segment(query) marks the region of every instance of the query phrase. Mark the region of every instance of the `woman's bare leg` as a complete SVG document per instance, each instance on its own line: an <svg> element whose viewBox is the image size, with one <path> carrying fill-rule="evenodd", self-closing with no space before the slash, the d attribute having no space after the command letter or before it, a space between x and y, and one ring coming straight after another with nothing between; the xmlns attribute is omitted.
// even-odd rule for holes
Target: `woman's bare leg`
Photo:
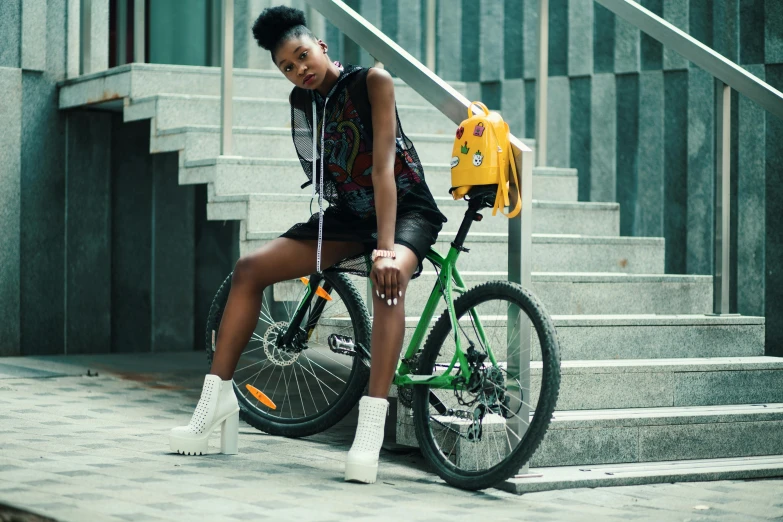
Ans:
<svg viewBox="0 0 783 522"><path fill-rule="evenodd" d="M210 372L224 380L228 380L232 378L242 351L248 343L257 324L263 297L263 290L268 286L275 283L309 275L316 270L316 240L297 240L286 238L277 238L255 252L241 258L236 264L232 279L232 284L216 341L216 349ZM360 243L348 242L324 241L322 247L322 267L328 267L344 258L363 251Z"/></svg>
<svg viewBox="0 0 783 522"><path fill-rule="evenodd" d="M369 396L386 399L394 376L402 346L405 328L405 303L408 284L418 265L418 259L412 250L400 244L396 244L397 263L401 273L398 287L402 290L403 296L391 296L397 298L397 305L388 305L387 299L381 299L373 290L373 321L371 345L371 369L369 385Z"/></svg>

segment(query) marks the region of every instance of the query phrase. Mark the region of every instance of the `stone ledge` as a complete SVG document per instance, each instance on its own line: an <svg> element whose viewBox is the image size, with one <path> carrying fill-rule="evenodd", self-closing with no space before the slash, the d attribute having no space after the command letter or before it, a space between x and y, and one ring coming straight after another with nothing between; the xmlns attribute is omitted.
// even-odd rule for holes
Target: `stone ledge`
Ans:
<svg viewBox="0 0 783 522"><path fill-rule="evenodd" d="M517 494L554 490L616 486L623 486L716 480L732 480L777 477L783 476L783 456L774 456L668 461L649 463L642 463L586 466L574 466L533 468L528 472L529 478L514 478L496 486L500 489Z"/></svg>

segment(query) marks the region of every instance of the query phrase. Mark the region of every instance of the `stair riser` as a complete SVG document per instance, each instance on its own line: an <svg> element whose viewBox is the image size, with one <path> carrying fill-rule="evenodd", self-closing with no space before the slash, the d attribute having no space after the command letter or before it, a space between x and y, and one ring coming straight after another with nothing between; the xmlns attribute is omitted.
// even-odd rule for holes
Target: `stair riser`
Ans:
<svg viewBox="0 0 783 522"><path fill-rule="evenodd" d="M619 210L600 210L575 207L577 208L535 208L534 215L533 232L539 234L574 234L608 236L617 236L619 232ZM248 214L229 217L222 212L220 219L239 219L248 218L247 229L254 232L281 231L287 230L295 223L305 221L311 216L309 201L296 202L251 200L248 206ZM466 206L449 204L438 206L449 221L443 225L446 231L456 230L463 219ZM475 227L476 231L487 233L508 233L508 220L503 217L492 217L490 212L484 212L490 215ZM207 216L212 215L210 208L224 203L209 203ZM313 212L318 212L317 199L313 204ZM273 204L274 212L270 211Z"/></svg>
<svg viewBox="0 0 783 522"><path fill-rule="evenodd" d="M558 326L557 330L561 351L561 356L565 360L653 359L664 358L731 357L759 356L764 354L764 325L636 325L632 326Z"/></svg>
<svg viewBox="0 0 783 522"><path fill-rule="evenodd" d="M179 134L175 135L152 138L151 153L182 150L181 162L212 158L219 156L219 139L216 135L188 132L186 138ZM256 157L261 156L279 159L291 159L296 157L290 136L269 135L275 139L268 142L264 138L257 135L235 135L233 155ZM563 175L546 175L534 176L534 199L553 201L578 201L578 179L576 175ZM447 196L451 183L450 171L446 168L431 166L443 160L440 149L444 144L423 141L417 149L423 159L427 181L433 194ZM280 191L298 189L299 185L290 182L290 187ZM301 176L303 171L298 166L293 169Z"/></svg>
<svg viewBox="0 0 783 522"><path fill-rule="evenodd" d="M151 151L156 152L184 150L183 161L189 162L213 158L220 155L220 133L190 130L184 133L165 134L151 137ZM233 145L232 156L259 157L278 159L293 159L297 157L290 132L276 132L256 133L235 132L233 136ZM420 137L412 137L416 151L423 164L449 164L452 143L450 138L438 140ZM578 182L574 174L574 187ZM576 201L576 188L572 199Z"/></svg>
<svg viewBox="0 0 783 522"><path fill-rule="evenodd" d="M627 245L592 243L569 244L565 243L541 243L533 240L533 272L604 272L621 273L660 274L664 272L664 246L662 241L657 245ZM465 245L471 252L460 257L460 269L464 271L505 271L508 267L508 242L471 242L469 235ZM436 249L445 253L449 248L452 237L444 237L436 243Z"/></svg>
<svg viewBox="0 0 783 522"><path fill-rule="evenodd" d="M559 410L574 410L630 408L677 407L783 402L783 370L742 371L693 371L648 373L644 372L576 374L563 370L559 397L557 405ZM540 372L535 372L533 381L536 391L540 386ZM539 399L534 396L534 403Z"/></svg>
<svg viewBox="0 0 783 522"><path fill-rule="evenodd" d="M112 93L133 98L139 98L165 93L172 94L221 96L220 72L218 68L190 67L167 71L144 71L137 67L132 72L95 79L77 84L64 86L61 90L59 102L62 108L71 108L93 103L107 98L107 93ZM274 73L269 75L243 74L243 70L235 69L233 77L233 96L249 98L276 98L287 100L294 85L280 74ZM395 99L397 104L431 106L426 100L412 89L399 81L395 81ZM465 94L466 84L459 82L451 82L452 87Z"/></svg>
<svg viewBox="0 0 783 522"><path fill-rule="evenodd" d="M181 71L169 74L159 72L133 71L133 86L132 97L138 97L148 96L162 93L221 96L220 75L215 69L211 71L205 69L201 72ZM233 96L238 97L279 98L286 101L294 85L281 74L268 77L248 76L235 69L233 77ZM411 88L406 85L395 82L395 98L398 104L430 106L428 102ZM451 85L463 93L466 89L465 84L457 82Z"/></svg>
<svg viewBox="0 0 783 522"><path fill-rule="evenodd" d="M635 245L630 242L626 245L594 243L553 243L541 242L534 238L533 245L533 272L603 272L651 274L664 273L664 246L662 241L656 245ZM506 271L508 267L508 246L504 237L492 242L469 242L470 235L465 245L472 251L460 257L460 269L464 271ZM434 248L442 253L448 251L452 236L443 233ZM249 252L262 246L266 240L256 240L243 246L242 251Z"/></svg>
<svg viewBox="0 0 783 522"><path fill-rule="evenodd" d="M137 110L132 106L126 109L126 120L156 117L156 129L166 129L191 125L217 125L220 121L220 107L219 100L214 98L170 98L162 97L157 100L157 106L154 114L150 114L147 101L142 102L143 110ZM262 126L283 127L290 127L291 109L287 100L235 100L233 107L233 125L256 127ZM437 110L425 107L399 106L398 113L406 133L452 135L456 128L454 123Z"/></svg>
<svg viewBox="0 0 783 522"><path fill-rule="evenodd" d="M557 422L553 422L530 463L532 467L606 464L737 457L783 454L783 420L760 420L756 422L700 422L696 419L686 419L680 424L673 424L646 426L613 426L580 428L570 425L568 429L559 428ZM417 446L411 418L398 413L397 442L406 445Z"/></svg>
<svg viewBox="0 0 783 522"><path fill-rule="evenodd" d="M531 290L543 303L550 315L638 314L705 314L711 309L712 286L707 278L702 282L685 283L637 282L594 282L562 283L547 281L538 281L534 279ZM406 298L406 315L420 315L429 296L435 281L433 276L424 274L408 286ZM465 283L470 287L491 279L502 279L506 276L492 275L479 280L477 276L473 276ZM364 289L367 281L357 277L353 280L357 288ZM496 327L502 329L502 333L492 333L502 339L505 334L505 325L500 324ZM441 304L435 316L437 318L445 307ZM290 285L296 282L286 282L279 285Z"/></svg>
<svg viewBox="0 0 783 522"><path fill-rule="evenodd" d="M307 179L300 165L292 162L285 162L280 166L270 165L266 166L250 165L224 165L204 167L192 167L180 169L180 184L188 184L214 182L216 193L222 195L260 193L300 194L304 190L306 194L313 190L309 186L304 189L300 187ZM574 202L577 198L578 181L576 176L564 176L534 175L534 200ZM448 191L451 185L450 171L447 167L425 166L425 178L432 194L437 197L449 197ZM600 235L597 231L590 235ZM609 235L617 235L616 231Z"/></svg>
<svg viewBox="0 0 783 522"><path fill-rule="evenodd" d="M745 357L762 356L764 352L764 325L658 326L582 326L574 327L559 325L557 320L556 324L561 360L578 360L657 359L670 358L733 357ZM721 391L725 400L731 397L732 403L745 403L746 392L727 388ZM409 322L406 327L403 348L408 348L416 326ZM505 345L495 343L492 348L499 360L506 360ZM449 336L444 343L444 354L453 354L455 349L453 338ZM541 360L540 348L534 340L531 356L533 360ZM751 387L761 393L770 389L760 385L760 381ZM495 339L503 339L504 330L492 333ZM440 317L445 307L440 307L431 324ZM697 404L704 400L695 396L690 399ZM414 312L406 310L406 315L413 316ZM429 330L420 347L424 346ZM365 287L360 287L363 295Z"/></svg>
<svg viewBox="0 0 783 522"><path fill-rule="evenodd" d="M533 281L532 291L544 304L551 315L618 314L656 313L661 314L696 314L709 312L711 306L712 288L710 283L663 283L657 282L573 283L539 282ZM430 277L422 277L420 282L409 286L406 305L414 315L422 311L431 290L434 279ZM483 281L473 279L466 282L470 287ZM485 280L504 278L506 276L495 275L487 276Z"/></svg>

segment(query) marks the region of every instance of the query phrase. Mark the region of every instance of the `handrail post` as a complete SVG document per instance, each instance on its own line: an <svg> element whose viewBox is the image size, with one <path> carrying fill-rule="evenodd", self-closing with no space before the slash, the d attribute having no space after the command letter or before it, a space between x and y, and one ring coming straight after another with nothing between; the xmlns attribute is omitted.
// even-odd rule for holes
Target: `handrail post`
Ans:
<svg viewBox="0 0 783 522"><path fill-rule="evenodd" d="M432 71L436 71L436 0L427 0L426 5L426 32L425 36L426 40L426 44L425 65Z"/></svg>
<svg viewBox="0 0 783 522"><path fill-rule="evenodd" d="M234 34L234 0L223 0L222 17L222 40L221 87L221 139L220 156L228 156L232 154L233 138L232 134L233 116L233 56Z"/></svg>
<svg viewBox="0 0 783 522"><path fill-rule="evenodd" d="M137 63L144 63L146 60L146 11L145 0L134 0L133 35L133 61Z"/></svg>
<svg viewBox="0 0 783 522"><path fill-rule="evenodd" d="M547 132L548 76L548 28L549 0L539 0L538 50L538 61L536 87L536 104L535 127L536 151L536 166L546 166L547 160Z"/></svg>
<svg viewBox="0 0 783 522"><path fill-rule="evenodd" d="M115 61L118 66L126 63L127 49L127 0L116 0L116 38Z"/></svg>
<svg viewBox="0 0 783 522"><path fill-rule="evenodd" d="M716 111L716 121L718 125L716 140L716 167L714 213L714 260L713 283L713 314L718 315L729 314L730 294L730 272L731 240L730 232L731 204L731 176L730 172L731 130L731 87L717 79L719 90Z"/></svg>
<svg viewBox="0 0 783 522"><path fill-rule="evenodd" d="M521 197L521 211L515 218L509 219L508 230L508 280L519 284L524 288L530 288L532 283L532 198L533 178L532 151L512 147L512 161L516 161L517 171L520 175ZM532 332L530 321L526 314L522 314L518 308L514 309L510 308L508 312L507 335L507 362L509 376L518 376L521 389L515 391L516 384L509 382L509 394L515 403L511 408L519 408L519 416L508 420L508 429L512 430L521 440L530 422L524 423L518 419L529 419L529 400L520 400L531 391L530 372L531 336ZM515 205L515 191L511 190L511 206ZM519 472L523 475L529 471L526 464Z"/></svg>
<svg viewBox="0 0 783 522"><path fill-rule="evenodd" d="M90 74L92 71L92 16L92 0L81 0L80 17L80 74Z"/></svg>

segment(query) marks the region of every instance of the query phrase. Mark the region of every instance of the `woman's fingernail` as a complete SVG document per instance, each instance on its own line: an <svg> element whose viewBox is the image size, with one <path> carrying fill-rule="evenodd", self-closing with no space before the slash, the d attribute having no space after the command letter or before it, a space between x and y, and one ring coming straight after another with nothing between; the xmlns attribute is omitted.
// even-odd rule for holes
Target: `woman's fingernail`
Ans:
<svg viewBox="0 0 783 522"><path fill-rule="evenodd" d="M378 290L376 290L376 295L379 296L380 296L380 294Z"/></svg>
<svg viewBox="0 0 783 522"><path fill-rule="evenodd" d="M387 302L390 307L392 304L392 300L390 299L388 299Z"/></svg>
<svg viewBox="0 0 783 522"><path fill-rule="evenodd" d="M402 292L401 289L398 293L401 298L402 296Z"/></svg>
<svg viewBox="0 0 783 522"><path fill-rule="evenodd" d="M385 299L385 294L382 294L379 296L383 299Z"/></svg>
<svg viewBox="0 0 783 522"><path fill-rule="evenodd" d="M397 298L394 298L393 301L394 305L397 305L398 301Z"/></svg>

